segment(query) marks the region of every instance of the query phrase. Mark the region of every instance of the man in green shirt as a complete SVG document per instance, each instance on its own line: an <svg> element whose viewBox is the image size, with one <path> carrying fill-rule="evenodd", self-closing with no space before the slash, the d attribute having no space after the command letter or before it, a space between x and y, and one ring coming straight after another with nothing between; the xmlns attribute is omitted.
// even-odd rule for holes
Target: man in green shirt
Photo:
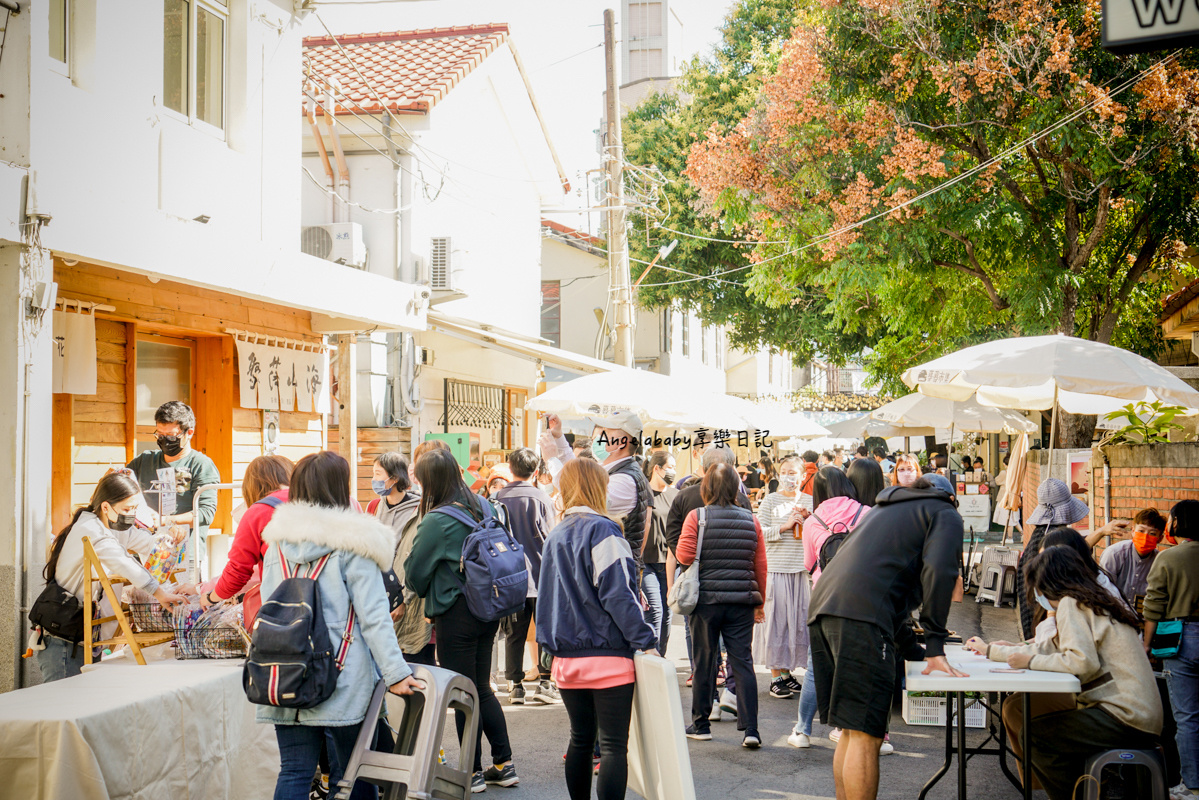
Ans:
<svg viewBox="0 0 1199 800"><path fill-rule="evenodd" d="M191 449L190 444L195 432L195 415L188 405L179 401L170 401L158 408L155 414L155 435L159 449L146 451L137 456L127 465L138 481L149 506L157 512L160 507L159 491L152 486L158 479L158 471L168 466L174 470L176 486L176 511L162 515L159 525L187 528L194 524L201 526L201 532L214 520L217 504L216 492L207 492L200 497L197 520L192 510L193 498L197 489L204 485L220 483L220 475L214 462L204 454ZM206 560L201 546L201 563Z"/></svg>

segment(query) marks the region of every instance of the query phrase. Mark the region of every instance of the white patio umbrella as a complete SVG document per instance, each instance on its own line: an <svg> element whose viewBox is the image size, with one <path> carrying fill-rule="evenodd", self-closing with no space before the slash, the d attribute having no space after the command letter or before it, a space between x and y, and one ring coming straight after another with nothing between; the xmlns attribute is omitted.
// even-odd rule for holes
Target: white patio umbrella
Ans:
<svg viewBox="0 0 1199 800"><path fill-rule="evenodd" d="M903 426L871 418L871 414L867 413L826 426L833 437L856 439L864 439L874 437L887 439L901 437L910 437L931 436L935 434L935 426L913 427Z"/></svg>
<svg viewBox="0 0 1199 800"><path fill-rule="evenodd" d="M802 414L737 398L731 398L747 405L742 406L744 415L756 430L768 435L773 439L787 437L810 439L829 436L829 430Z"/></svg>
<svg viewBox="0 0 1199 800"><path fill-rule="evenodd" d="M1038 427L1036 423L1027 419L1019 412L983 405L973 398L957 401L914 393L897 399L880 407L871 413L871 417L875 420L906 428L920 426L976 433L1007 433L1011 434L1035 431Z"/></svg>
<svg viewBox="0 0 1199 800"><path fill-rule="evenodd" d="M1070 413L1085 414L1105 413L1127 403L1160 401L1189 408L1199 408L1199 393L1161 366L1121 348L1065 335L1009 338L970 347L906 370L901 378L909 386L926 395L959 401L975 395L982 405L1025 410L1048 410L1056 405Z"/></svg>

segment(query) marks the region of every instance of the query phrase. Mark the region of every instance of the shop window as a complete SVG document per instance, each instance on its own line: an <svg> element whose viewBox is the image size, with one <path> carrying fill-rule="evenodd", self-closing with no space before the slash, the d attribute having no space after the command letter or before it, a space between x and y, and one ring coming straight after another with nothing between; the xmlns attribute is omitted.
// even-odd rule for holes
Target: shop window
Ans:
<svg viewBox="0 0 1199 800"><path fill-rule="evenodd" d="M541 281L541 292L542 298L540 324L540 334L542 338L548 340L556 347L561 347L561 281Z"/></svg>
<svg viewBox="0 0 1199 800"><path fill-rule="evenodd" d="M163 102L166 107L186 117L191 122L224 129L224 98L226 25L228 12L225 3L220 0L164 0L164 77Z"/></svg>
<svg viewBox="0 0 1199 800"><path fill-rule="evenodd" d="M192 393L195 359L195 343L190 340L147 335L139 335L136 345L135 373L136 377L136 449L138 453L148 449L155 449L154 432L155 426L154 413L164 403L177 399L193 407Z"/></svg>

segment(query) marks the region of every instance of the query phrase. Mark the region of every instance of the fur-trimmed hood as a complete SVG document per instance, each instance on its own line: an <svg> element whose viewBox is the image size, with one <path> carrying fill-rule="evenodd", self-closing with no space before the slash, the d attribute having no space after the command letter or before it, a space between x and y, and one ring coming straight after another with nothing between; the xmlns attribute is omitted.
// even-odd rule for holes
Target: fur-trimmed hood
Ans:
<svg viewBox="0 0 1199 800"><path fill-rule="evenodd" d="M293 501L280 505L263 531L262 540L269 545L280 544L289 560L303 563L318 559L335 550L345 550L374 561L381 570L390 569L393 561L395 536L393 531L372 516L349 509L335 509Z"/></svg>

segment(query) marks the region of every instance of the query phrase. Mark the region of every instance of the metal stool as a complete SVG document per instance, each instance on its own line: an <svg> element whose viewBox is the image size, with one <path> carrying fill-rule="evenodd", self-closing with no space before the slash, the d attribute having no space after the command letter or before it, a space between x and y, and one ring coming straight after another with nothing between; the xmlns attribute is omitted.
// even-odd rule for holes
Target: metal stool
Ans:
<svg viewBox="0 0 1199 800"><path fill-rule="evenodd" d="M986 567L976 595L976 604L985 600L992 600L995 607L1000 607L1006 594L1010 600L1014 594L1016 567L1006 564L992 562Z"/></svg>
<svg viewBox="0 0 1199 800"><path fill-rule="evenodd" d="M1084 800L1100 800L1102 773L1106 766L1116 766L1125 765L1145 767L1149 772L1151 784L1151 794L1141 800L1168 800L1168 792L1165 776L1165 762L1163 750L1159 747L1152 750L1128 749L1114 749L1096 754L1087 760L1084 775L1086 779Z"/></svg>
<svg viewBox="0 0 1199 800"><path fill-rule="evenodd" d="M473 682L461 675L441 668L412 665L414 677L425 685L424 689L399 698L405 706L398 726L394 754L371 749L379 716L387 691L387 685L381 679L375 688L359 735L336 794L337 800L348 800L355 780L364 780L381 787L383 800L467 800L471 793L472 771L479 722L477 690ZM439 755L448 710L462 711L466 717L458 770L440 762Z"/></svg>

